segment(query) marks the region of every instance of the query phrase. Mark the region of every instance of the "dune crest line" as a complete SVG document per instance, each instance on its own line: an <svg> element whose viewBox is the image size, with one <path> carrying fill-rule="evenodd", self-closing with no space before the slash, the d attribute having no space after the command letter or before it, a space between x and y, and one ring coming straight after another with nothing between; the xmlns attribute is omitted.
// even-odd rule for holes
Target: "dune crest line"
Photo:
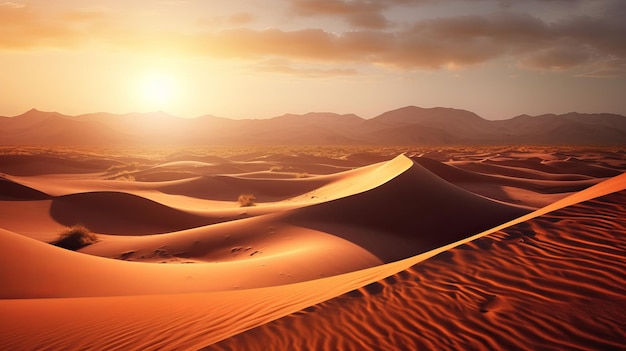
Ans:
<svg viewBox="0 0 626 351"><path fill-rule="evenodd" d="M246 349L246 335L272 336L261 326L283 325L325 309L339 299L385 299L402 277L414 277L416 263L438 262L455 276L455 268L444 264L449 257L464 258L455 253L462 247L474 247L480 252L500 246L484 244L490 234L499 239L503 230L520 230L525 241L526 225L539 232L550 225L543 218L556 211L577 208L588 201L626 189L625 165L619 154L587 152L572 158L572 151L526 152L500 150L496 153L461 150L404 151L404 155L347 154L327 158L256 153L219 158L179 154L159 160L140 161L113 157L104 162L87 155L85 172L69 168L35 169L24 155L24 168L13 159L0 186L7 191L0 198L0 277L4 285L0 292L0 336L9 348L122 349L147 350L172 347L192 350L228 347L228 341ZM56 230L81 219L89 220L100 240L75 252L48 245ZM486 315L506 305L506 298L460 289L478 300L476 312ZM241 207L233 197L240 192L255 192L255 206ZM578 250L603 250L606 263L618 254L601 241L595 246L582 247ZM610 298L616 294L607 284L591 289ZM357 329L375 335L377 328L375 322ZM496 276L499 286L507 286L504 276ZM608 223L593 222L600 232ZM532 297L554 294L544 289ZM566 269L574 273L581 260ZM54 155L41 159L43 163L60 156ZM147 212L134 214L148 203ZM432 271L447 276L431 263ZM525 258L525 266L531 267L532 258ZM566 240L578 241L574 232ZM352 318L349 311L336 313ZM337 328L337 336L348 330ZM302 172L317 169L320 174ZM70 165L81 168L81 161Z"/></svg>

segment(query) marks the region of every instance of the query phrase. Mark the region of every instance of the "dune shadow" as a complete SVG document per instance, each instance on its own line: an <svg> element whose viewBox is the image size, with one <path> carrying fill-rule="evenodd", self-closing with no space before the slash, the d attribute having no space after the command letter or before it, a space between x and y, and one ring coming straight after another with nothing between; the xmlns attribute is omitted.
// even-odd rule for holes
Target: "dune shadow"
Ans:
<svg viewBox="0 0 626 351"><path fill-rule="evenodd" d="M126 235L157 234L188 229L216 223L217 219L202 217L172 208L142 197L125 193L113 192L90 192L54 197L50 209L51 216L60 223L67 226L82 224L94 232L110 234Z"/></svg>
<svg viewBox="0 0 626 351"><path fill-rule="evenodd" d="M45 193L40 191L4 178L0 177L0 200L20 201L46 200L51 198L51 196Z"/></svg>
<svg viewBox="0 0 626 351"><path fill-rule="evenodd" d="M290 212L286 217L287 221L293 224L332 234L352 242L373 254L384 262L390 262L412 256L465 238L489 229L530 212L528 209L493 201L469 192L450 183L437 176L417 163L413 163L411 167L387 182L371 190Z"/></svg>

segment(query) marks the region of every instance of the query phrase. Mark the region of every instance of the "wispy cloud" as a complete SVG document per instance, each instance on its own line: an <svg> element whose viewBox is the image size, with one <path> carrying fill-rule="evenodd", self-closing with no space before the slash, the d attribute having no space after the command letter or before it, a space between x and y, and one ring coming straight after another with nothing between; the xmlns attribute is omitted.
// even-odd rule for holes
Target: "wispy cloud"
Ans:
<svg viewBox="0 0 626 351"><path fill-rule="evenodd" d="M25 4L12 2L4 1L6 2L1 2L0 5L1 7L18 8L23 8L26 6Z"/></svg>
<svg viewBox="0 0 626 351"><path fill-rule="evenodd" d="M382 12L391 5L391 2L354 0L355 1L331 0L294 0L290 2L291 10L296 16L333 16L342 18L350 24L356 27L375 29L379 29L388 27L390 23Z"/></svg>
<svg viewBox="0 0 626 351"><path fill-rule="evenodd" d="M348 67L338 67L322 65L309 65L295 64L287 60L277 59L267 60L256 63L247 67L249 70L255 72L263 72L267 73L288 75L311 78L322 78L346 76L355 76L360 74L356 69Z"/></svg>
<svg viewBox="0 0 626 351"><path fill-rule="evenodd" d="M69 48L78 47L88 42L131 50L187 55L201 55L231 59L256 60L280 59L297 64L283 67L259 65L259 70L272 70L292 74L302 71L304 75L351 74L357 72L346 65L355 64L371 64L406 69L445 69L449 67L465 67L503 58L514 61L521 69L548 70L578 74L585 72L595 76L626 75L626 70L621 62L626 58L626 27L620 14L626 14L626 1L614 1L603 17L577 16L558 21L548 22L529 14L504 10L482 15L441 17L417 21L400 29L390 30L386 19L378 17L390 3L410 2L412 0L378 1L292 0L293 10L303 15L326 14L342 16L360 28L338 34L319 28L296 30L283 30L276 28L259 30L242 27L255 18L246 12L235 13L229 19L230 24L240 28L217 31L165 31L158 28L134 27L130 24L117 22L111 13L89 12L73 12L58 14L41 13L27 7L0 6L0 49L17 49L26 50L41 47ZM316 63L336 65L342 69L310 68ZM306 64L307 69L296 69Z"/></svg>
<svg viewBox="0 0 626 351"><path fill-rule="evenodd" d="M527 56L523 58L519 61L519 65L525 68L541 70L563 71L575 67L584 65L593 60L593 50L590 48L581 48L573 46L562 46L560 47L550 47L532 52Z"/></svg>
<svg viewBox="0 0 626 351"><path fill-rule="evenodd" d="M240 12L232 15L228 17L228 23L235 25L243 25L254 21L254 16L251 14L247 12Z"/></svg>
<svg viewBox="0 0 626 351"><path fill-rule="evenodd" d="M526 14L500 13L489 16L466 16L443 18L421 21L402 31L380 31L370 30L352 31L338 34L316 29L285 31L274 29L259 31L244 29L214 33L193 40L199 53L240 58L281 57L295 60L344 63L370 63L408 69L437 69L451 66L460 67L484 63L498 58L508 58L517 62L524 68L551 70L565 70L590 64L596 61L604 61L609 56L626 57L626 32L619 26L596 19L582 17L561 22L548 23Z"/></svg>

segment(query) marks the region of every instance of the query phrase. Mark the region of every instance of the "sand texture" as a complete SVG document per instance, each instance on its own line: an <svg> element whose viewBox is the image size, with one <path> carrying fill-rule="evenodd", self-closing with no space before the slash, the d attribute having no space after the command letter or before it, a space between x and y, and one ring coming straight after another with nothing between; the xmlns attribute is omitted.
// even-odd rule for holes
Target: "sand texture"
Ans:
<svg viewBox="0 0 626 351"><path fill-rule="evenodd" d="M190 148L182 150L24 147L0 149L0 350L393 350L444 349L623 350L626 331L626 156L622 150L569 148L337 148ZM74 251L52 245L62 230L79 223L97 235L97 241Z"/></svg>

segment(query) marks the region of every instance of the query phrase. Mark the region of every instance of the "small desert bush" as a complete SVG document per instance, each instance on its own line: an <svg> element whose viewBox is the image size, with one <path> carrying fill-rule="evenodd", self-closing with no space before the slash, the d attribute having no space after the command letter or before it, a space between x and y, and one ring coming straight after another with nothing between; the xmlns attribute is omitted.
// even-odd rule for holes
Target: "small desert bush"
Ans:
<svg viewBox="0 0 626 351"><path fill-rule="evenodd" d="M238 202L241 208L242 207L246 207L255 206L255 202L256 198L253 194L240 194L238 198Z"/></svg>
<svg viewBox="0 0 626 351"><path fill-rule="evenodd" d="M85 226L81 225L76 225L67 228L59 233L58 239L51 243L56 246L71 250L77 250L83 247L94 243L98 241L96 234L92 233Z"/></svg>
<svg viewBox="0 0 626 351"><path fill-rule="evenodd" d="M126 174L122 175L116 176L114 180L123 181L134 181L136 180L134 176L130 174Z"/></svg>

